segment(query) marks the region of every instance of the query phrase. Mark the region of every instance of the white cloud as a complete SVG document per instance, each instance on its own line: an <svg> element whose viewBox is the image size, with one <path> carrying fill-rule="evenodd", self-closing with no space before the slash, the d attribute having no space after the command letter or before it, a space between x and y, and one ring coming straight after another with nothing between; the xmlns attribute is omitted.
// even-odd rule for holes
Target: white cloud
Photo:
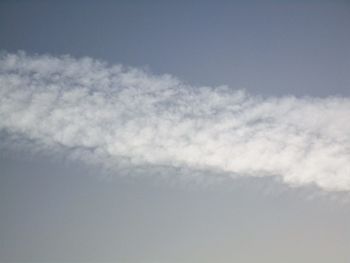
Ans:
<svg viewBox="0 0 350 263"><path fill-rule="evenodd" d="M44 149L50 152L64 148L69 158L99 165L117 172L162 167L198 170L202 172L213 171L242 176L273 176L292 186L315 184L322 189L332 191L350 191L350 99L337 97L327 98L259 98L225 87L192 87L169 75L156 76L138 69L113 66L89 58L75 59L68 56L59 57L45 56L28 56L23 53L13 54L3 54L0 59L0 129L10 135L2 140L15 140L21 144L30 141L34 150Z"/></svg>

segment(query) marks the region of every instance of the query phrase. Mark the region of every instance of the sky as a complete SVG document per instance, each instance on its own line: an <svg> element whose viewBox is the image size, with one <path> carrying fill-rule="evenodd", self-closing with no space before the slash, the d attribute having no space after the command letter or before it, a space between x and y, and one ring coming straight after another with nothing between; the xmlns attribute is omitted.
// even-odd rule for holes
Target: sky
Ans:
<svg viewBox="0 0 350 263"><path fill-rule="evenodd" d="M323 262L350 262L350 136L350 73L350 4L346 1L76 1L0 1L0 262L41 262L45 263L104 262L130 263Z"/></svg>

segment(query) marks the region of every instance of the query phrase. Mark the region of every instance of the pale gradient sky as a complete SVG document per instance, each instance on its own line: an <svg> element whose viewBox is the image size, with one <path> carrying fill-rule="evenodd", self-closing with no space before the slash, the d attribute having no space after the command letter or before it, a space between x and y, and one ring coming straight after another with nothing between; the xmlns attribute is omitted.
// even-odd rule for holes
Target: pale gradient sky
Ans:
<svg viewBox="0 0 350 263"><path fill-rule="evenodd" d="M0 262L19 262L72 263L76 262L159 263L221 263L280 262L321 263L332 262L347 263L350 259L350 206L348 193L331 193L309 186L293 188L268 178L225 178L220 181L204 177L186 178L179 176L154 176L150 174L139 177L121 176L104 177L103 172L79 163L64 164L51 153L35 156L18 149L0 148ZM232 89L244 89L253 94L264 97L289 95L319 97L338 96L346 98L350 97L350 4L345 1L132 1L0 1L0 50L10 52L24 51L31 55L37 53L55 56L65 54L77 57L85 56L135 67L145 67L155 74L169 73L192 85L227 85ZM6 142L7 133L0 130L0 142ZM338 130L341 136L347 130Z"/></svg>

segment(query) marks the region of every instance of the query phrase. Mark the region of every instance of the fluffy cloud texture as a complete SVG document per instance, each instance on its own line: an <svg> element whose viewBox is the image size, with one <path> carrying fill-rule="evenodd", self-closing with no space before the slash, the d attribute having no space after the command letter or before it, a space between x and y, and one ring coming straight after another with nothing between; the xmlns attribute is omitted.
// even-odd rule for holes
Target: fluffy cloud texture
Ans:
<svg viewBox="0 0 350 263"><path fill-rule="evenodd" d="M146 170L150 173L158 168L164 171L188 169L202 173L221 173L234 176L252 176L256 177L273 176L292 186L315 185L326 191L350 191L350 99L338 97L322 98L296 98L291 96L279 98L260 98L225 87L193 87L169 75L156 76L139 69L120 66L110 66L105 63L88 58L76 59L66 56L59 57L47 56L28 56L24 53L6 54L0 56L0 131L7 134L1 139L16 147L30 143L33 151L39 149L51 152L64 150L68 158L94 164L118 173L132 173L137 170Z"/></svg>

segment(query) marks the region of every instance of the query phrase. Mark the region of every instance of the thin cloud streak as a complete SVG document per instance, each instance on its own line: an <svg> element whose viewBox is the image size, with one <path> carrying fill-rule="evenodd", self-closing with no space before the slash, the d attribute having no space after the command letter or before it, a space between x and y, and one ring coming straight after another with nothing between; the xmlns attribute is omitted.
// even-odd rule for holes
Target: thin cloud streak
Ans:
<svg viewBox="0 0 350 263"><path fill-rule="evenodd" d="M0 131L8 133L3 139L9 144L24 146L30 144L33 151L44 149L48 152L64 150L69 159L101 166L116 173L132 173L137 170L149 173L151 168L162 168L165 172L184 169L197 170L201 173L220 172L234 176L252 176L256 177L273 176L291 186L301 186L313 184L326 191L350 191L350 99L341 97L315 98L276 97L262 98L250 95L240 90L233 90L227 87L193 87L169 75L157 76L143 70L117 65L113 66L89 58L75 59L69 56L29 56L24 53L11 54L5 53L0 56Z"/></svg>

